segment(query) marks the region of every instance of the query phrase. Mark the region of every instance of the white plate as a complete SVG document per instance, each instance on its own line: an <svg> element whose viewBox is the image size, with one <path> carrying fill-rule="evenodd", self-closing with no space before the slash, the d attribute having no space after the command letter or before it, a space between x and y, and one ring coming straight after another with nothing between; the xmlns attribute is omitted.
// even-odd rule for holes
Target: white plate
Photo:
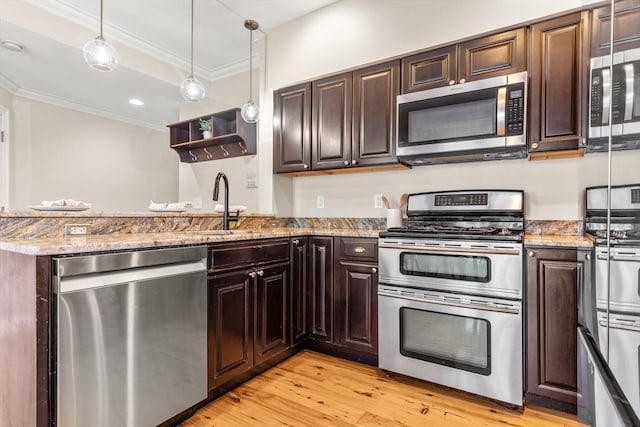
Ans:
<svg viewBox="0 0 640 427"><path fill-rule="evenodd" d="M179 208L159 207L148 207L149 211L156 212L183 212L187 210L186 208Z"/></svg>
<svg viewBox="0 0 640 427"><path fill-rule="evenodd" d="M90 209L90 206L49 206L36 205L32 206L27 206L31 209L38 211L82 211Z"/></svg>

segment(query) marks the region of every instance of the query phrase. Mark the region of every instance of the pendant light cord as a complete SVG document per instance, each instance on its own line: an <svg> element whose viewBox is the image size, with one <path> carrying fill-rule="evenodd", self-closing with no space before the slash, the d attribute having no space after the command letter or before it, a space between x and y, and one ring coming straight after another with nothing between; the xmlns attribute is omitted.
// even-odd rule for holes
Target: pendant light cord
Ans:
<svg viewBox="0 0 640 427"><path fill-rule="evenodd" d="M190 50L191 60L191 78L194 78L194 66L193 62L194 44L194 0L191 0L191 46Z"/></svg>
<svg viewBox="0 0 640 427"><path fill-rule="evenodd" d="M100 0L100 39L103 40L104 40L103 33L103 0Z"/></svg>
<svg viewBox="0 0 640 427"><path fill-rule="evenodd" d="M249 83L250 92L249 101L252 102L252 86L253 82L252 75L252 61L253 53L252 55L253 47L253 43L252 39L253 29L250 29L250 85Z"/></svg>

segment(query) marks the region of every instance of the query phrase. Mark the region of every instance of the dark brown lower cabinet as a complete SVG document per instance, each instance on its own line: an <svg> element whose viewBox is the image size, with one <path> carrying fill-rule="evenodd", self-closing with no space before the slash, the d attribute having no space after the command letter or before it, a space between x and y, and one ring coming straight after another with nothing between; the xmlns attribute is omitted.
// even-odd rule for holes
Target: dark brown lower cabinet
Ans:
<svg viewBox="0 0 640 427"><path fill-rule="evenodd" d="M309 306L311 323L310 330L310 335L312 339L333 342L332 325L333 312L332 308L333 292L333 237L321 237L319 236L310 238L310 275Z"/></svg>
<svg viewBox="0 0 640 427"><path fill-rule="evenodd" d="M377 266L340 262L340 278L337 282L335 297L334 301L336 316L334 336L336 344L356 351L377 354L378 349L377 330L377 287L378 281Z"/></svg>
<svg viewBox="0 0 640 427"><path fill-rule="evenodd" d="M527 359L526 370L527 376L526 387L527 401L536 401L565 409L575 410L577 391L577 290L584 275L585 263L578 258L578 250L571 248L532 248L527 249L526 271L527 277L527 313L526 326Z"/></svg>
<svg viewBox="0 0 640 427"><path fill-rule="evenodd" d="M288 274L289 264L288 263L264 268L259 268L256 272L257 276L255 282L255 317L254 348L255 364L258 365L268 360L288 348L288 337L289 333L288 322L288 306L287 301L288 297L289 279Z"/></svg>
<svg viewBox="0 0 640 427"><path fill-rule="evenodd" d="M291 281L290 294L291 308L290 313L291 335L291 345L295 346L302 343L307 337L309 332L308 311L308 292L309 288L308 284L309 264L309 239L306 237L298 237L291 240Z"/></svg>
<svg viewBox="0 0 640 427"><path fill-rule="evenodd" d="M253 279L248 275L249 271L243 270L238 272L226 273L210 277L208 282L209 294L209 376L208 384L210 390L251 369L253 365L252 308L252 287Z"/></svg>

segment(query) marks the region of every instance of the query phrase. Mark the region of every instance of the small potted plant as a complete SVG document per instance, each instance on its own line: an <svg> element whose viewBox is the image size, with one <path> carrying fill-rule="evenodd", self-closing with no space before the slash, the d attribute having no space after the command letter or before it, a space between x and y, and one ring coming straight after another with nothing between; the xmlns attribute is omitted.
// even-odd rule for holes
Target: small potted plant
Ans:
<svg viewBox="0 0 640 427"><path fill-rule="evenodd" d="M212 137L212 122L213 122L212 118L208 118L210 119L200 119L199 121L200 127L201 132L202 130L203 139L207 139Z"/></svg>

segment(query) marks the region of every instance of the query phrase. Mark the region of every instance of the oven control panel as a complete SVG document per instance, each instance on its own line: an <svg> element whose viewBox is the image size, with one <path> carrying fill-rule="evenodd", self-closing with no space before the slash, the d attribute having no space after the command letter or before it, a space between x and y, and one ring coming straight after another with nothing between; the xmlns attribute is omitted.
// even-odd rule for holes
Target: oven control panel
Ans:
<svg viewBox="0 0 640 427"><path fill-rule="evenodd" d="M435 195L435 206L486 206L488 203L488 193L475 193L471 194L451 194Z"/></svg>

